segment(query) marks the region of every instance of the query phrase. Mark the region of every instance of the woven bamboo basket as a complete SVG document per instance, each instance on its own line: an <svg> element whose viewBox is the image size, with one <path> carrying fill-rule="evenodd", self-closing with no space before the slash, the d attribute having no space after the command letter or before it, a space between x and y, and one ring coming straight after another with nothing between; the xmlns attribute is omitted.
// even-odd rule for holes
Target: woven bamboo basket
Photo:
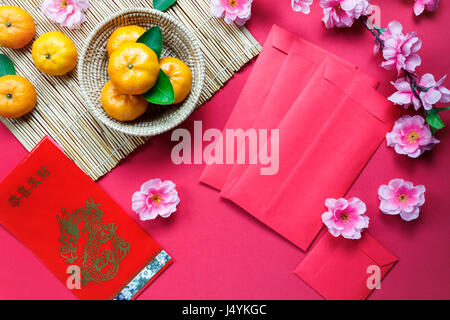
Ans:
<svg viewBox="0 0 450 320"><path fill-rule="evenodd" d="M109 18L94 29L86 41L80 55L78 71L82 95L88 106L89 110L96 118L107 126L123 133L135 136L154 136L171 130L187 119L195 109L203 89L205 73L205 68L202 53L196 39L192 33L177 20L162 12L152 9L142 8L124 10ZM120 122L108 116L101 105L101 92L103 87L109 79L107 72L108 57L106 47L109 37L116 28L130 25L138 25L147 29L156 25L161 27L164 39L162 57L171 56L182 60L189 66L193 74L193 86L190 94L183 103L171 106L150 106L148 112L134 121L128 122Z"/></svg>

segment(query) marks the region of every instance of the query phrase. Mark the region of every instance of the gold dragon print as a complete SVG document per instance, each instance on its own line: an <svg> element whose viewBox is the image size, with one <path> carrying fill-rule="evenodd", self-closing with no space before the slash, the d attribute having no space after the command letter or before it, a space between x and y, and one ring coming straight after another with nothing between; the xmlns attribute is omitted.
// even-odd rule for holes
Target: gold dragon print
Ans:
<svg viewBox="0 0 450 320"><path fill-rule="evenodd" d="M60 228L61 236L59 240L62 244L59 250L60 256L69 264L81 263L81 283L84 287L91 281L99 283L113 279L117 274L119 270L119 264L129 252L130 245L115 233L117 228L114 223L109 224L105 224L103 220L103 211L99 208L100 204L96 204L93 199L89 199L83 208L70 212L62 208L62 216L57 215L57 220Z"/></svg>

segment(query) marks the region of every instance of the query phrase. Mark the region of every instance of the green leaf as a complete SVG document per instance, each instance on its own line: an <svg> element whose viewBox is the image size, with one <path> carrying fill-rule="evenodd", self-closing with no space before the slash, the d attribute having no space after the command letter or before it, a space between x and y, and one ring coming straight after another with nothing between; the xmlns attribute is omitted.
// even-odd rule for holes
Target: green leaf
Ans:
<svg viewBox="0 0 450 320"><path fill-rule="evenodd" d="M13 63L9 57L3 54L0 54L0 77L7 75L15 75L16 73L16 71Z"/></svg>
<svg viewBox="0 0 450 320"><path fill-rule="evenodd" d="M153 3L153 4L154 9L161 10L159 11L164 11L173 5L176 1L177 0L154 0Z"/></svg>
<svg viewBox="0 0 450 320"><path fill-rule="evenodd" d="M435 108L435 109L437 112L441 112L446 110L450 110L450 107L443 107L439 108Z"/></svg>
<svg viewBox="0 0 450 320"><path fill-rule="evenodd" d="M154 51L159 59L160 59L161 54L163 46L163 37L160 26L154 26L145 32L142 36L138 38L137 42L142 43L146 45Z"/></svg>
<svg viewBox="0 0 450 320"><path fill-rule="evenodd" d="M435 135L437 131L435 128L431 127L430 126L432 135Z"/></svg>
<svg viewBox="0 0 450 320"><path fill-rule="evenodd" d="M439 130L445 127L445 125L440 117L438 113L435 109L433 109L429 111L428 110L426 120L430 127L435 129L438 130Z"/></svg>
<svg viewBox="0 0 450 320"><path fill-rule="evenodd" d="M151 103L159 105L168 105L172 104L175 100L175 96L172 84L171 85L170 78L160 69L160 74L156 84L153 88L143 95L144 98Z"/></svg>

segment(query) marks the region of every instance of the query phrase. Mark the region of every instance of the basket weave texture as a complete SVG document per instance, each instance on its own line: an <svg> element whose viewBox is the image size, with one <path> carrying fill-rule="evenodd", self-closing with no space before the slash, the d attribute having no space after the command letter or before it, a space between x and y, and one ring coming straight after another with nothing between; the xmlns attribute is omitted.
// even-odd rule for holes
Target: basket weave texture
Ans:
<svg viewBox="0 0 450 320"><path fill-rule="evenodd" d="M205 71L203 56L196 39L190 31L174 18L162 12L153 9L140 8L124 10L109 18L94 29L86 41L80 56L78 71L82 95L88 106L89 110L96 118L107 126L123 133L136 136L154 136L173 129L189 117L196 107L200 97L204 83ZM164 40L162 57L170 56L175 57L185 62L193 72L193 84L191 92L187 99L182 103L174 106L150 106L148 112L134 121L128 122L117 121L106 114L101 104L101 96L102 88L109 79L107 72L108 56L106 49L107 42L112 33L120 26L138 25L146 29L156 25L161 27Z"/></svg>

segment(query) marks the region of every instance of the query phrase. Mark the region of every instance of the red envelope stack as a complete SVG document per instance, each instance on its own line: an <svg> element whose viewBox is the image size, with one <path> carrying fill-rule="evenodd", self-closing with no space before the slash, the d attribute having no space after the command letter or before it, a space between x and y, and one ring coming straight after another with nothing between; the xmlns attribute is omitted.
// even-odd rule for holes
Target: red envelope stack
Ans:
<svg viewBox="0 0 450 320"><path fill-rule="evenodd" d="M321 215L325 210L324 204L326 199L343 197L385 137L401 113L387 99L376 91L379 82L366 75L350 64L278 27L274 26L224 129L279 129L279 171L272 175L261 175L261 165L235 164L208 164L199 180L219 190L223 197L232 201L300 248L306 251L314 240L322 227ZM324 298L356 297L364 299L367 295L359 295L355 292L365 292L366 284L355 277L353 282L342 282L342 294L323 294ZM328 260L331 265L348 247L329 246L327 250L334 252ZM348 259L355 259L355 267L366 265L356 263L363 255L349 254ZM304 272L296 273L317 290L316 282L307 280ZM315 257L324 257L314 253L321 246L316 246L310 254ZM318 277L325 277L330 270L325 269ZM235 147L235 155L246 152ZM257 163L256 159L249 159L249 163ZM338 239L328 239L332 242Z"/></svg>

